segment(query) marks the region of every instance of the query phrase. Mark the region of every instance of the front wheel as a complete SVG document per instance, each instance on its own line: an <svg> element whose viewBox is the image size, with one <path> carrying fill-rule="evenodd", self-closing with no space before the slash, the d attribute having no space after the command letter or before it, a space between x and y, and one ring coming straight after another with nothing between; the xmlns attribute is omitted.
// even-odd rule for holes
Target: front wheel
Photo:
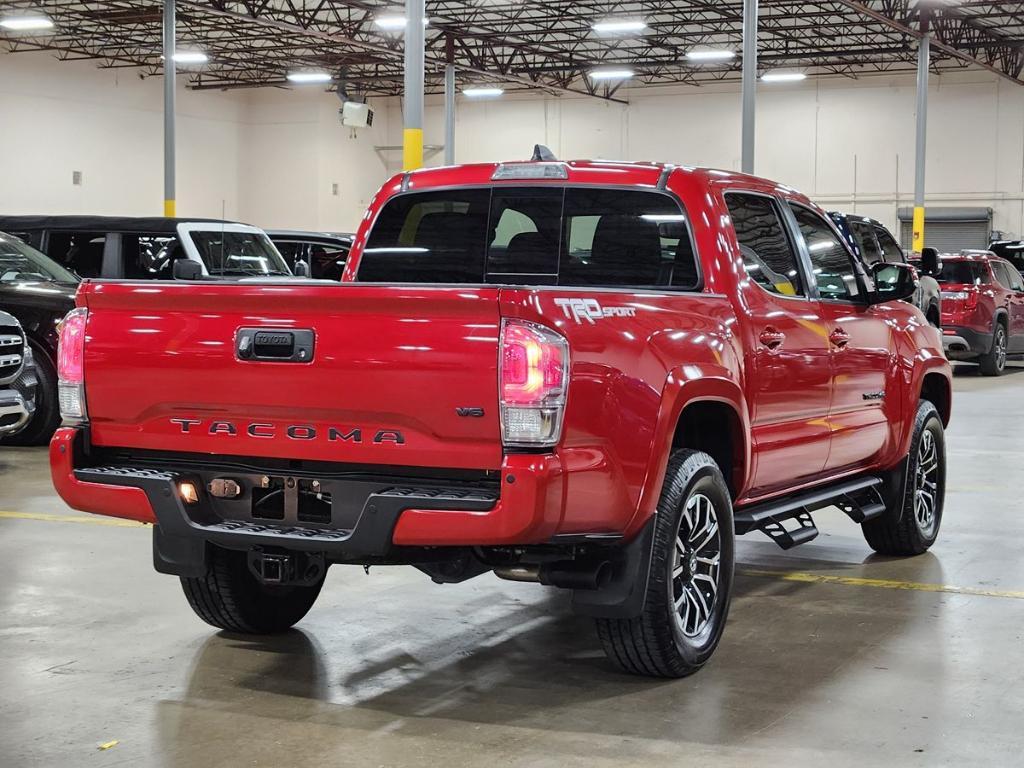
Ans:
<svg viewBox="0 0 1024 768"><path fill-rule="evenodd" d="M733 580L734 532L731 499L721 472L709 454L681 449L670 458L656 516L653 547L644 607L640 616L630 619L597 619L597 631L607 657L624 671L640 675L675 678L695 673L710 659L720 640L729 610Z"/></svg>
<svg viewBox="0 0 1024 768"><path fill-rule="evenodd" d="M910 450L907 460L907 474L904 492L897 504L892 505L880 516L864 523L862 529L866 542L879 554L905 556L922 554L932 546L937 538L943 515L946 466L944 434L942 422L934 405L927 401L921 401L918 406Z"/></svg>
<svg viewBox="0 0 1024 768"><path fill-rule="evenodd" d="M271 634L283 632L302 619L311 608L321 589L325 574L321 574L319 580L310 585L271 585L262 583L249 569L246 552L210 547L207 575L199 578L181 578L182 588L190 605L199 618L217 628L244 634Z"/></svg>

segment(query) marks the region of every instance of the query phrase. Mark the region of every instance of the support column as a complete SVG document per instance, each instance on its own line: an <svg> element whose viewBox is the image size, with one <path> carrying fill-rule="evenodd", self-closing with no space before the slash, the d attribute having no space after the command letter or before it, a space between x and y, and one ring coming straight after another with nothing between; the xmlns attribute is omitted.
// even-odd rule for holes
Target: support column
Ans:
<svg viewBox="0 0 1024 768"><path fill-rule="evenodd" d="M176 16L175 0L164 0L163 15L164 94L164 217L176 217L175 164L175 76L176 65L174 60Z"/></svg>
<svg viewBox="0 0 1024 768"><path fill-rule="evenodd" d="M406 16L404 62L404 121L403 144L403 170L407 171L417 169L423 165L424 36L425 0L406 0Z"/></svg>
<svg viewBox="0 0 1024 768"><path fill-rule="evenodd" d="M456 89L454 57L454 39L450 34L446 39L446 61L444 86L445 102L445 134L444 149L445 165L455 165L455 95Z"/></svg>
<svg viewBox="0 0 1024 768"><path fill-rule="evenodd" d="M742 151L741 170L745 173L754 174L755 136L755 117L757 68L758 0L744 0L743 10L742 109Z"/></svg>
<svg viewBox="0 0 1024 768"><path fill-rule="evenodd" d="M928 30L928 18L923 13L921 21L923 35L919 42L917 78L916 113L915 175L912 250L920 252L925 244L925 178L928 90L930 54L930 34Z"/></svg>

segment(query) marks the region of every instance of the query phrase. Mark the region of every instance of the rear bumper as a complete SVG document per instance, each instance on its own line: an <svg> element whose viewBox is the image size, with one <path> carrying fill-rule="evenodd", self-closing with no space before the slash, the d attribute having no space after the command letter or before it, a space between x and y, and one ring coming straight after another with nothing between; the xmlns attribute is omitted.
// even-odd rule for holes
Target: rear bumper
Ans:
<svg viewBox="0 0 1024 768"><path fill-rule="evenodd" d="M165 467L90 466L82 452L81 430L63 427L55 433L50 446L51 469L54 485L64 501L77 510L157 524L170 556L175 546L188 547L210 543L232 548L275 547L324 553L336 562L364 562L388 557L394 547L488 546L543 543L558 533L564 506L563 470L556 455L506 455L499 480L487 488L449 487L436 483L413 486L386 481L294 474L296 484L318 479L336 500L335 509L348 508L345 514L330 512L331 522L313 523L297 518L294 503L279 520L255 519L231 507L244 501L225 503L212 498L205 490L206 473ZM180 480L193 480L199 489L199 502L190 506L183 501L177 487ZM251 476L236 472L228 473L250 491ZM244 509L252 509L245 498Z"/></svg>
<svg viewBox="0 0 1024 768"><path fill-rule="evenodd" d="M943 329L943 344L947 357L951 360L957 360L972 359L978 356L988 353L992 346L993 336L991 332L979 331L966 326L946 325Z"/></svg>

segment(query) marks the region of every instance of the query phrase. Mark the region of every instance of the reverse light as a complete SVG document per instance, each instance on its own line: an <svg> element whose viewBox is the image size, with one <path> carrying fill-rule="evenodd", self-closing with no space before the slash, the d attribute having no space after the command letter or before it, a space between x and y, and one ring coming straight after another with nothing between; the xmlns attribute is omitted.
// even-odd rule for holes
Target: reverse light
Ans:
<svg viewBox="0 0 1024 768"><path fill-rule="evenodd" d="M79 425L87 422L87 415L84 385L84 358L85 336L88 313L86 308L76 308L67 314L59 326L58 355L58 400L60 413L65 425Z"/></svg>
<svg viewBox="0 0 1024 768"><path fill-rule="evenodd" d="M181 481L178 485L179 494L184 502L191 505L198 503L199 499L198 489L194 483L190 481Z"/></svg>
<svg viewBox="0 0 1024 768"><path fill-rule="evenodd" d="M502 438L505 446L522 447L552 447L560 440L566 400L569 368L568 345L566 339L551 329L527 321L505 320L502 326L499 369Z"/></svg>

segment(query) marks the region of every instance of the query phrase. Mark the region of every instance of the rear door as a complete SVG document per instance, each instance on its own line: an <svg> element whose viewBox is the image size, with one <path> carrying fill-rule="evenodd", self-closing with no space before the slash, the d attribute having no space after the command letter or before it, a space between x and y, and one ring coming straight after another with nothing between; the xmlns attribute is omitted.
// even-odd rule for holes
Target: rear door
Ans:
<svg viewBox="0 0 1024 768"><path fill-rule="evenodd" d="M857 262L840 237L824 218L810 208L791 202L789 206L800 233L803 247L811 264L831 354L831 395L828 418L831 440L825 469L831 474L848 471L871 461L887 448L892 437L890 421L895 424L900 414L898 398L887 403L888 378L894 367L895 348L889 323L893 312L912 312L910 306L898 303L873 307L865 304L864 283L858 276Z"/></svg>
<svg viewBox="0 0 1024 768"><path fill-rule="evenodd" d="M1008 303L1009 329L1008 352L1015 353L1024 351L1024 280L1016 269L1007 262L999 261L993 261L992 266L997 278L1003 286L1009 290Z"/></svg>
<svg viewBox="0 0 1024 768"><path fill-rule="evenodd" d="M831 380L827 331L818 302L810 296L806 278L800 267L795 246L784 224L779 201L770 195L728 191L724 196L749 280L741 284L742 299L753 334L746 366L749 372L747 397L752 406L751 428L756 449L750 495L756 497L818 479L824 467L831 437L827 421Z"/></svg>

